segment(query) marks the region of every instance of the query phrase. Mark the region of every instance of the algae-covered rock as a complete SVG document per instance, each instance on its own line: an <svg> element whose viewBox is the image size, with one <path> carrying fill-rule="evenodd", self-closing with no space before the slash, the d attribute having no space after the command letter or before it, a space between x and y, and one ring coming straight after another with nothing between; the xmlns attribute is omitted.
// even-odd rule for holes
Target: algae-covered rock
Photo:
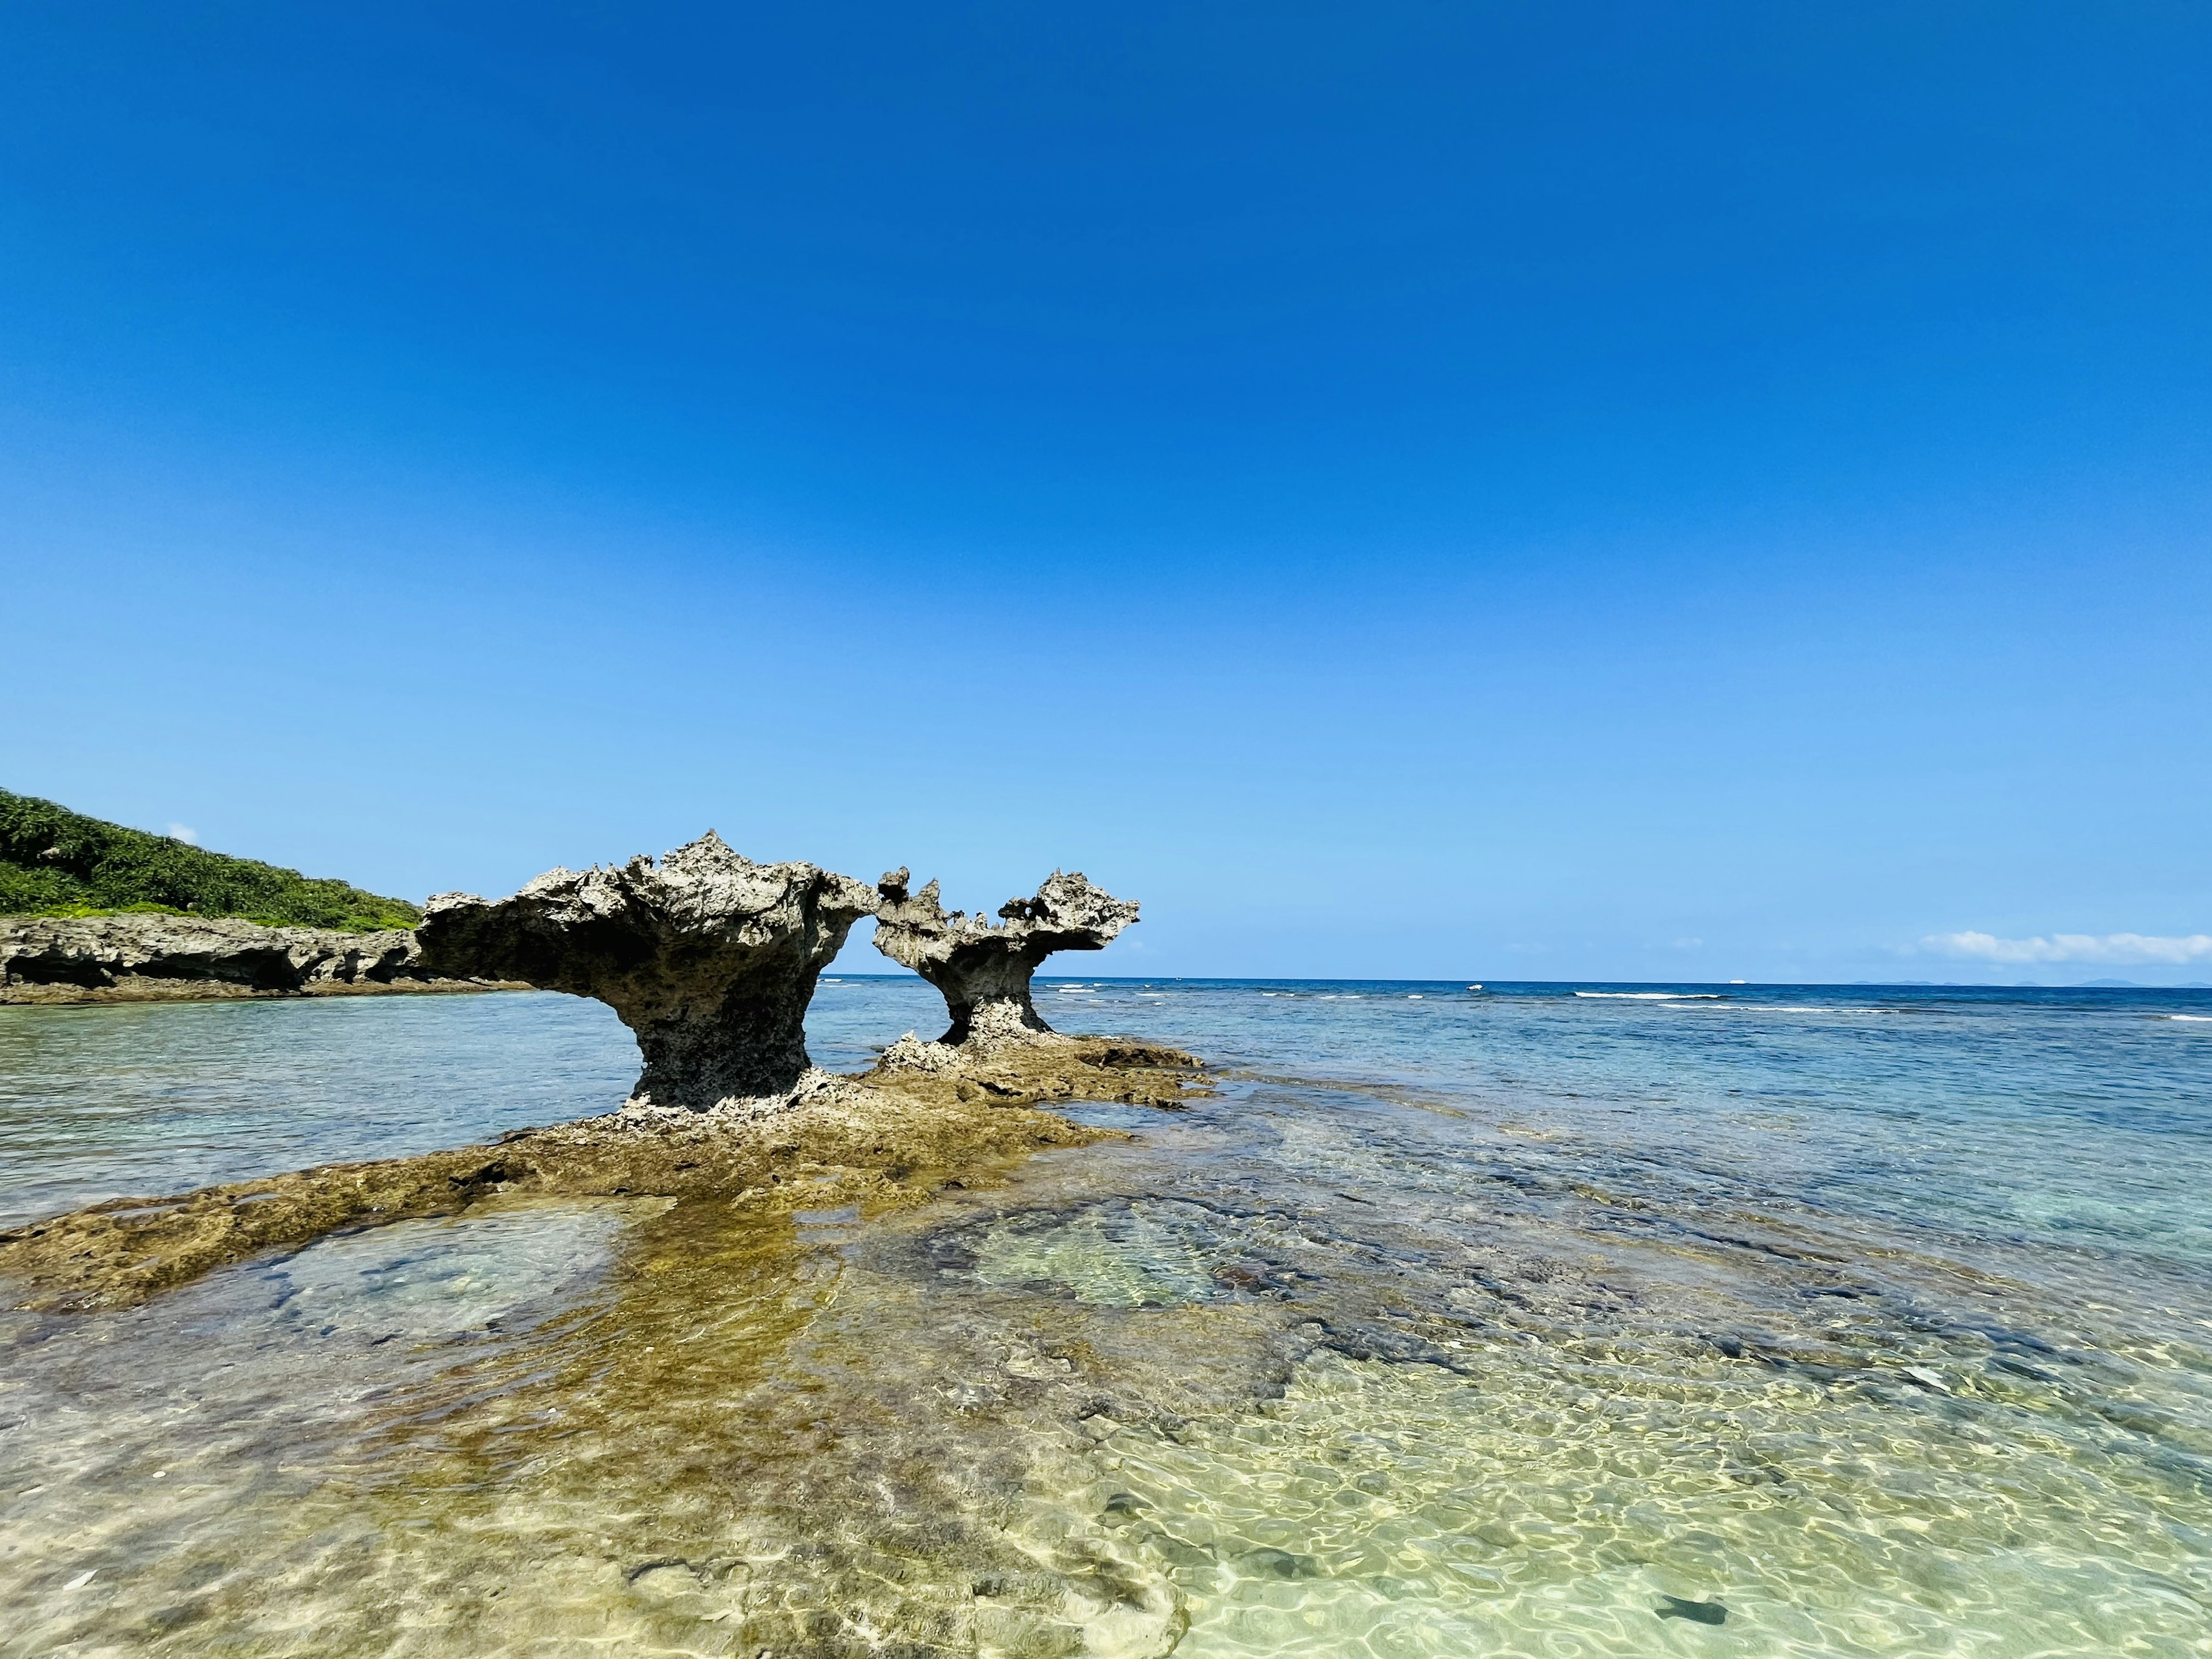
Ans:
<svg viewBox="0 0 2212 1659"><path fill-rule="evenodd" d="M591 1119L510 1133L497 1143L364 1163L331 1164L166 1197L125 1197L0 1231L0 1303L64 1312L129 1307L214 1269L272 1249L295 1248L343 1228L464 1211L482 1200L510 1196L715 1198L763 1210L915 1202L954 1175L971 1184L997 1163L1042 1147L1080 1146L1108 1136L1042 1109L1058 1102L1110 1100L1170 1108L1206 1090L1198 1060L1176 1049L1107 1039L1085 1038L995 1051L953 1050L954 1061L931 1068L902 1064L897 1044L872 1071L853 1078L814 1072L775 1115L681 1109L638 1103Z"/></svg>

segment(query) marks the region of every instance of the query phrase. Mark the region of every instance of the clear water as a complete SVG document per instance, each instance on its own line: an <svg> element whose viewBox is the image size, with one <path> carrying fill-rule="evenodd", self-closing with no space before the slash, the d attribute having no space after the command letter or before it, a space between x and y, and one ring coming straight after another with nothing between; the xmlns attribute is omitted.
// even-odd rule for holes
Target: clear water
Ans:
<svg viewBox="0 0 2212 1659"><path fill-rule="evenodd" d="M2212 994L1740 988L1681 999L1572 994L1575 988L1091 981L1043 992L1055 1024L1181 1042L1223 1067L1222 1095L1182 1113L1078 1108L1134 1139L1032 1158L1003 1184L946 1192L919 1211L763 1221L709 1204L513 1204L357 1233L228 1272L131 1314L0 1322L0 1653L727 1653L2205 1655L2212 1652ZM626 1034L598 1006L550 996L0 1012L0 1207L16 1212L461 1139L612 1105L635 1074ZM916 981L827 983L812 1021L817 1059L846 1066L938 1011Z"/></svg>
<svg viewBox="0 0 2212 1659"><path fill-rule="evenodd" d="M418 1153L603 1111L623 1098L639 1072L634 1042L605 1006L548 993L0 1009L0 1225L114 1197L166 1194L325 1163Z"/></svg>

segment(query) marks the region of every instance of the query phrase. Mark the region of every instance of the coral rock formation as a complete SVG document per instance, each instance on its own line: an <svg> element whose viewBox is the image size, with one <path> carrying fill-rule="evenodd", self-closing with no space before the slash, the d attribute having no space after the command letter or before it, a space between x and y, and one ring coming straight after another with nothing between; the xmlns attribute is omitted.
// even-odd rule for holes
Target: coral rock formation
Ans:
<svg viewBox="0 0 2212 1659"><path fill-rule="evenodd" d="M511 897L494 902L460 893L432 897L417 933L426 962L442 971L515 980L606 1002L635 1033L646 1064L634 1095L640 1103L702 1110L747 1103L761 1107L787 1103L810 1070L802 1022L821 969L836 955L855 919L876 910L878 896L862 883L799 861L759 866L733 851L712 832L654 862L642 854L622 866L545 872Z"/></svg>
<svg viewBox="0 0 2212 1659"><path fill-rule="evenodd" d="M425 967L413 934L404 930L363 933L265 926L240 920L129 914L77 918L37 917L0 919L0 1003L144 1000L197 997L336 994L381 990L479 988L437 978Z"/></svg>
<svg viewBox="0 0 2212 1659"><path fill-rule="evenodd" d="M984 916L944 912L934 880L916 893L908 892L908 870L888 872L880 883L876 945L884 954L931 981L945 996L951 1022L942 1042L1031 1041L1054 1035L1034 1007L1030 988L1033 974L1047 956L1059 950L1099 950L1138 918L1139 904L1111 896L1078 872L1054 872L1030 898L1015 897L1000 909L1000 926Z"/></svg>

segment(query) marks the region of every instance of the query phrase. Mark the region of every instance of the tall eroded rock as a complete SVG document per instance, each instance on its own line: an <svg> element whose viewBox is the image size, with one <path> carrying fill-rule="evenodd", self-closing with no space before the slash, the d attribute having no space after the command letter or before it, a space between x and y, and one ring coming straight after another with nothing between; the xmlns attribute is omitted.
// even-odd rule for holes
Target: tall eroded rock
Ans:
<svg viewBox="0 0 2212 1659"><path fill-rule="evenodd" d="M1033 1006L1030 986L1034 971L1055 951L1101 949L1138 917L1138 903L1114 898L1078 872L1054 872L1030 898L1016 897L1000 908L997 926L984 915L944 912L934 879L915 894L908 892L908 870L888 873L878 884L877 948L934 984L945 996L952 1024L942 1042L1028 1040L1053 1035Z"/></svg>
<svg viewBox="0 0 2212 1659"><path fill-rule="evenodd" d="M605 1001L635 1034L646 1066L634 1093L639 1103L697 1109L791 1095L809 1067L803 1020L821 970L834 958L855 920L878 908L878 895L861 882L801 862L757 865L709 833L655 862L641 854L623 866L547 872L504 901L452 893L430 899L417 933L426 962L443 971L521 981Z"/></svg>

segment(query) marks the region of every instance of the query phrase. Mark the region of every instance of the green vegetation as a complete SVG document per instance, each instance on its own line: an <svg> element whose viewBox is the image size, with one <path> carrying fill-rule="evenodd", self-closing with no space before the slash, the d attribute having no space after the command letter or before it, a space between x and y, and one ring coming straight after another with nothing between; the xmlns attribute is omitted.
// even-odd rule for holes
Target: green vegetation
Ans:
<svg viewBox="0 0 2212 1659"><path fill-rule="evenodd" d="M0 790L0 914L75 916L121 913L155 913L240 918L268 925L307 926L358 932L411 927L421 918L418 908L404 901L373 895L339 880L307 878L295 871L207 851L177 840L85 817L48 801Z"/></svg>

